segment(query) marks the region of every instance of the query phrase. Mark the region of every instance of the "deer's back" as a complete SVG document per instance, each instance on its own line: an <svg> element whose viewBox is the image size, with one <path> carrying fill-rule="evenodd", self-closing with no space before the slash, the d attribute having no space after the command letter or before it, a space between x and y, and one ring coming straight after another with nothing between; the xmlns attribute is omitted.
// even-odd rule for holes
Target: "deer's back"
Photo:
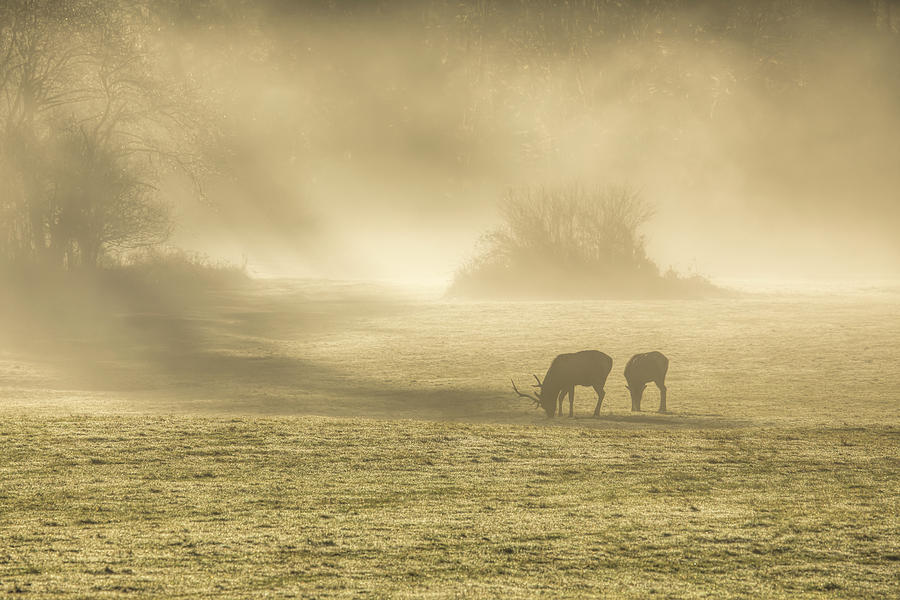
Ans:
<svg viewBox="0 0 900 600"><path fill-rule="evenodd" d="M651 352L636 354L627 362L624 372L625 377L627 381L637 383L644 383L665 377L668 367L668 359L661 353L657 351L651 351Z"/></svg>
<svg viewBox="0 0 900 600"><path fill-rule="evenodd" d="M591 385L604 382L612 368L612 358L602 352L594 350L586 350L581 352L560 354L553 361L545 379L545 384L548 378L560 386L571 385Z"/></svg>

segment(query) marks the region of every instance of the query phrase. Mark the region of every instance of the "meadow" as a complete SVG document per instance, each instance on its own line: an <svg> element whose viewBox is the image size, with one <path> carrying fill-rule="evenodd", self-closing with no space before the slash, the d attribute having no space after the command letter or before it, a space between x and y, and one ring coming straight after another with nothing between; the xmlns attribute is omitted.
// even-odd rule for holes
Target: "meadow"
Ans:
<svg viewBox="0 0 900 600"><path fill-rule="evenodd" d="M447 302L407 292L353 284L270 282L248 289L216 292L188 304L98 305L95 319L57 309L52 327L42 329L22 315L4 321L0 373L0 590L35 597L586 597L888 597L900 594L900 307L896 289L824 294L754 294L698 301L528 302ZM550 419L512 393L509 378L526 385L561 351L598 348L615 358L600 419L589 418L596 398L586 387L577 390L576 419ZM668 414L656 414L657 392L649 387L641 413L632 413L621 370L631 353L652 349L670 356Z"/></svg>

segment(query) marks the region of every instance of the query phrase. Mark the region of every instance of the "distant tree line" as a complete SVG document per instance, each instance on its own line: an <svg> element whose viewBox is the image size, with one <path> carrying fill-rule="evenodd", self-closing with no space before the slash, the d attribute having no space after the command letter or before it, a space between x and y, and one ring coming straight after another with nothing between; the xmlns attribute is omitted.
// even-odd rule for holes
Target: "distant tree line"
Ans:
<svg viewBox="0 0 900 600"><path fill-rule="evenodd" d="M626 187L599 187L592 190L571 186L559 189L525 188L510 190L500 204L503 225L484 235L475 257L457 271L449 291L450 296L475 297L527 297L532 298L677 296L719 293L719 289L697 275L686 279L671 270L664 274L646 254L644 237L639 230L653 215L652 208L634 191Z"/></svg>

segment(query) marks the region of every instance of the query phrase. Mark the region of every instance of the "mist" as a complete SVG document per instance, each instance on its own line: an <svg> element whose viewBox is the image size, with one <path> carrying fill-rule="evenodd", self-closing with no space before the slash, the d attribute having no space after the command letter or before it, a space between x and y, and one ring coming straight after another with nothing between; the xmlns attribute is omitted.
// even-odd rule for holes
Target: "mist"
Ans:
<svg viewBox="0 0 900 600"><path fill-rule="evenodd" d="M182 202L177 244L240 262L245 259L254 274L445 282L471 253L474 241L497 220L496 201L510 187L611 184L632 185L657 209L645 232L650 254L660 265L720 278L800 278L893 277L900 266L897 189L900 182L900 77L896 10L845 3L653 3L645 6L602 4L446 4L432 3L341 4L326 8L268 2L251 8L227 2L221 10L199 9L180 28L171 59L215 101L228 142L229 176L209 181L206 203Z"/></svg>
<svg viewBox="0 0 900 600"><path fill-rule="evenodd" d="M346 0L2 0L0 15L0 593L54 597L401 597L405 598L890 597L897 596L900 401L900 5L897 0L670 0L620 1Z"/></svg>

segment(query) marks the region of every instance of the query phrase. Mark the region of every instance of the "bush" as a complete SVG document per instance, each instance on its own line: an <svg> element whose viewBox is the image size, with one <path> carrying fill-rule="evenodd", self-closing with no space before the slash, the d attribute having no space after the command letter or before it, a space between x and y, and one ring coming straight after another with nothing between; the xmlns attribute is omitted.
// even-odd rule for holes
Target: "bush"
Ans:
<svg viewBox="0 0 900 600"><path fill-rule="evenodd" d="M203 289L243 286L250 280L245 267L222 261L215 261L204 255L175 248L162 249L152 248L133 253L110 265L105 270L109 277L141 286L149 286L157 288L178 288L188 291Z"/></svg>
<svg viewBox="0 0 900 600"><path fill-rule="evenodd" d="M671 271L663 276L654 262L646 256L644 239L639 230L653 215L652 208L633 191L623 187L606 187L588 191L576 186L560 189L516 189L509 191L500 206L503 225L483 236L474 258L458 270L448 292L451 296L474 297L530 297L535 298L668 296L698 295L718 290L702 277L682 278Z"/></svg>
<svg viewBox="0 0 900 600"><path fill-rule="evenodd" d="M59 269L39 269L23 266L0 265L0 331L11 331L14 327L25 333L43 330L61 335L82 336L112 325L113 315L145 312L177 314L194 309L207 301L214 301L218 291L251 285L252 281L243 267L214 261L204 256L174 249L164 250L145 250L103 265L99 268L70 271Z"/></svg>

